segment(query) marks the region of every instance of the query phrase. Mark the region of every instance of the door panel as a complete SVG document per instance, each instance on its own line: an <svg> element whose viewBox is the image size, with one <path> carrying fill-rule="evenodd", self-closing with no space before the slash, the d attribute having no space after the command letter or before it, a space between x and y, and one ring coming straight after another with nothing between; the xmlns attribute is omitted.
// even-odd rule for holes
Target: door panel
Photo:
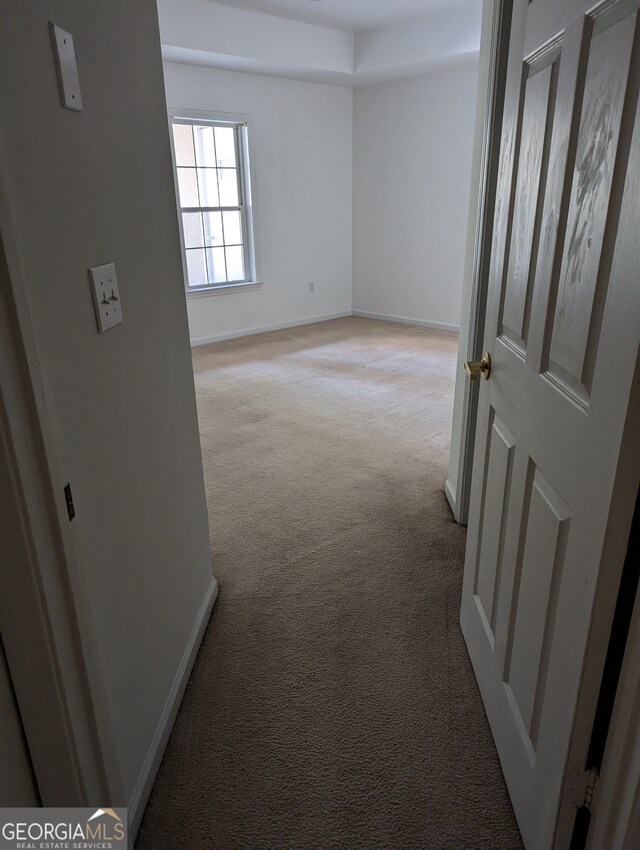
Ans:
<svg viewBox="0 0 640 850"><path fill-rule="evenodd" d="M640 344L640 236L640 216L636 159L629 159L640 139L637 104L640 73L638 2L606 2L586 16L574 18L568 3L562 31L524 55L523 44L532 42L528 18L538 1L517 0L514 8L484 344L492 356L491 376L481 384L461 622L527 850L552 848L565 777L567 760L620 450Z"/></svg>
<svg viewBox="0 0 640 850"><path fill-rule="evenodd" d="M565 384L587 403L589 393L587 362L597 356L596 320L593 324L594 332L589 339L594 309L610 197L634 33L629 18L625 18L592 38L585 85L582 115L567 227L551 341L548 371L561 385ZM599 287L606 288L608 278L602 274ZM605 293L601 292L598 304L603 305Z"/></svg>
<svg viewBox="0 0 640 850"><path fill-rule="evenodd" d="M542 163L547 141L548 112L552 101L552 64L527 76L524 85L524 99L520 147L515 180L516 184L510 248L508 259L501 332L503 337L511 341L515 349L524 356L531 305L531 279L535 257L534 247L539 194L542 183Z"/></svg>
<svg viewBox="0 0 640 850"><path fill-rule="evenodd" d="M478 550L478 558L476 591L487 628L487 638L492 641L495 628L496 594L500 584L498 570L502 561L500 554L503 541L504 516L509 497L511 473L515 444L514 439L502 422L494 416L490 432L489 462L486 477L486 487L483 499L485 506L486 515L483 519L483 526L486 536Z"/></svg>
<svg viewBox="0 0 640 850"><path fill-rule="evenodd" d="M559 580L562 570L570 521L570 511L541 472L531 465L527 479L527 490L525 494L526 514L520 534L522 542L522 555L516 565L516 577L517 597L511 609L512 627L509 631L509 643L507 647L504 680L510 687L526 733L525 745L534 754L542 700L545 687L549 650L552 642L557 602Z"/></svg>

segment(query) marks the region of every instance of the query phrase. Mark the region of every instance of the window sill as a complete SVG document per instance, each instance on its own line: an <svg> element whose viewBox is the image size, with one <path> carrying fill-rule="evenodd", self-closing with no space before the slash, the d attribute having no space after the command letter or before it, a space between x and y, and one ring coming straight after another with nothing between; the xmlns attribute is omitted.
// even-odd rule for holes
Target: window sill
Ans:
<svg viewBox="0 0 640 850"><path fill-rule="evenodd" d="M204 296L228 294L234 292L252 291L262 288L263 282L261 281L250 282L222 285L214 287L210 287L201 289L187 290L186 295L188 299L197 298Z"/></svg>

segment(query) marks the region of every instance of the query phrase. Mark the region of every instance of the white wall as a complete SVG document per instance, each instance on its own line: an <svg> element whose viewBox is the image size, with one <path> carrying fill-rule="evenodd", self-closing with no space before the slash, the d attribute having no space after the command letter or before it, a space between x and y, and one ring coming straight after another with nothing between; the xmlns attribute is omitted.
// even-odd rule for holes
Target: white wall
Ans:
<svg viewBox="0 0 640 850"><path fill-rule="evenodd" d="M256 329L281 326L288 323L350 313L351 309L352 104L354 95L350 88L253 75L167 62L164 66L167 101L170 107L251 114L250 139L255 180L255 217L258 275L264 285L259 289L188 297L188 311L192 342L196 343ZM315 282L316 291L310 295L307 281Z"/></svg>
<svg viewBox="0 0 640 850"><path fill-rule="evenodd" d="M423 75L357 88L354 97L353 311L415 320L446 326L458 326L460 320L477 80L477 55L472 55Z"/></svg>
<svg viewBox="0 0 640 850"><path fill-rule="evenodd" d="M94 0L89 4L68 0L0 0L0 178L2 223L11 222L11 278L23 282L45 381L39 393L50 402L57 440L58 464L73 490L76 517L71 525L87 585L127 803L131 798L205 596L212 588L209 540L178 235L155 0ZM82 114L61 109L48 25L50 20L73 32L84 106ZM124 322L102 335L97 334L87 268L110 261L116 263Z"/></svg>

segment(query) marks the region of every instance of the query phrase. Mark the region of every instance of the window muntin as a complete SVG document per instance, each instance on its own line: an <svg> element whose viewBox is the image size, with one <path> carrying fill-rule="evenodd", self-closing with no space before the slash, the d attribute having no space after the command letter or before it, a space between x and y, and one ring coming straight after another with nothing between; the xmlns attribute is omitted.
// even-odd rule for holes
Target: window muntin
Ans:
<svg viewBox="0 0 640 850"><path fill-rule="evenodd" d="M248 164L246 160L246 138L241 137L247 126L237 123L172 119L172 128L180 224L185 258L186 286L188 291L251 282L251 251L248 214Z"/></svg>

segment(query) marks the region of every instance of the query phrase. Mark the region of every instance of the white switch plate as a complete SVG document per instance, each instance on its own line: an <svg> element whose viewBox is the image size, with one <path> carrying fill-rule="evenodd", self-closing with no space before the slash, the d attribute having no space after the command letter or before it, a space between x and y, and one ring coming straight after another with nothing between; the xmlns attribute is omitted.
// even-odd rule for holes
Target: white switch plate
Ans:
<svg viewBox="0 0 640 850"><path fill-rule="evenodd" d="M75 111L82 112L82 101L74 47L73 36L59 27L50 22L50 27L56 64L62 106Z"/></svg>
<svg viewBox="0 0 640 850"><path fill-rule="evenodd" d="M110 263L89 269L98 331L102 333L123 320L115 267L114 263Z"/></svg>

